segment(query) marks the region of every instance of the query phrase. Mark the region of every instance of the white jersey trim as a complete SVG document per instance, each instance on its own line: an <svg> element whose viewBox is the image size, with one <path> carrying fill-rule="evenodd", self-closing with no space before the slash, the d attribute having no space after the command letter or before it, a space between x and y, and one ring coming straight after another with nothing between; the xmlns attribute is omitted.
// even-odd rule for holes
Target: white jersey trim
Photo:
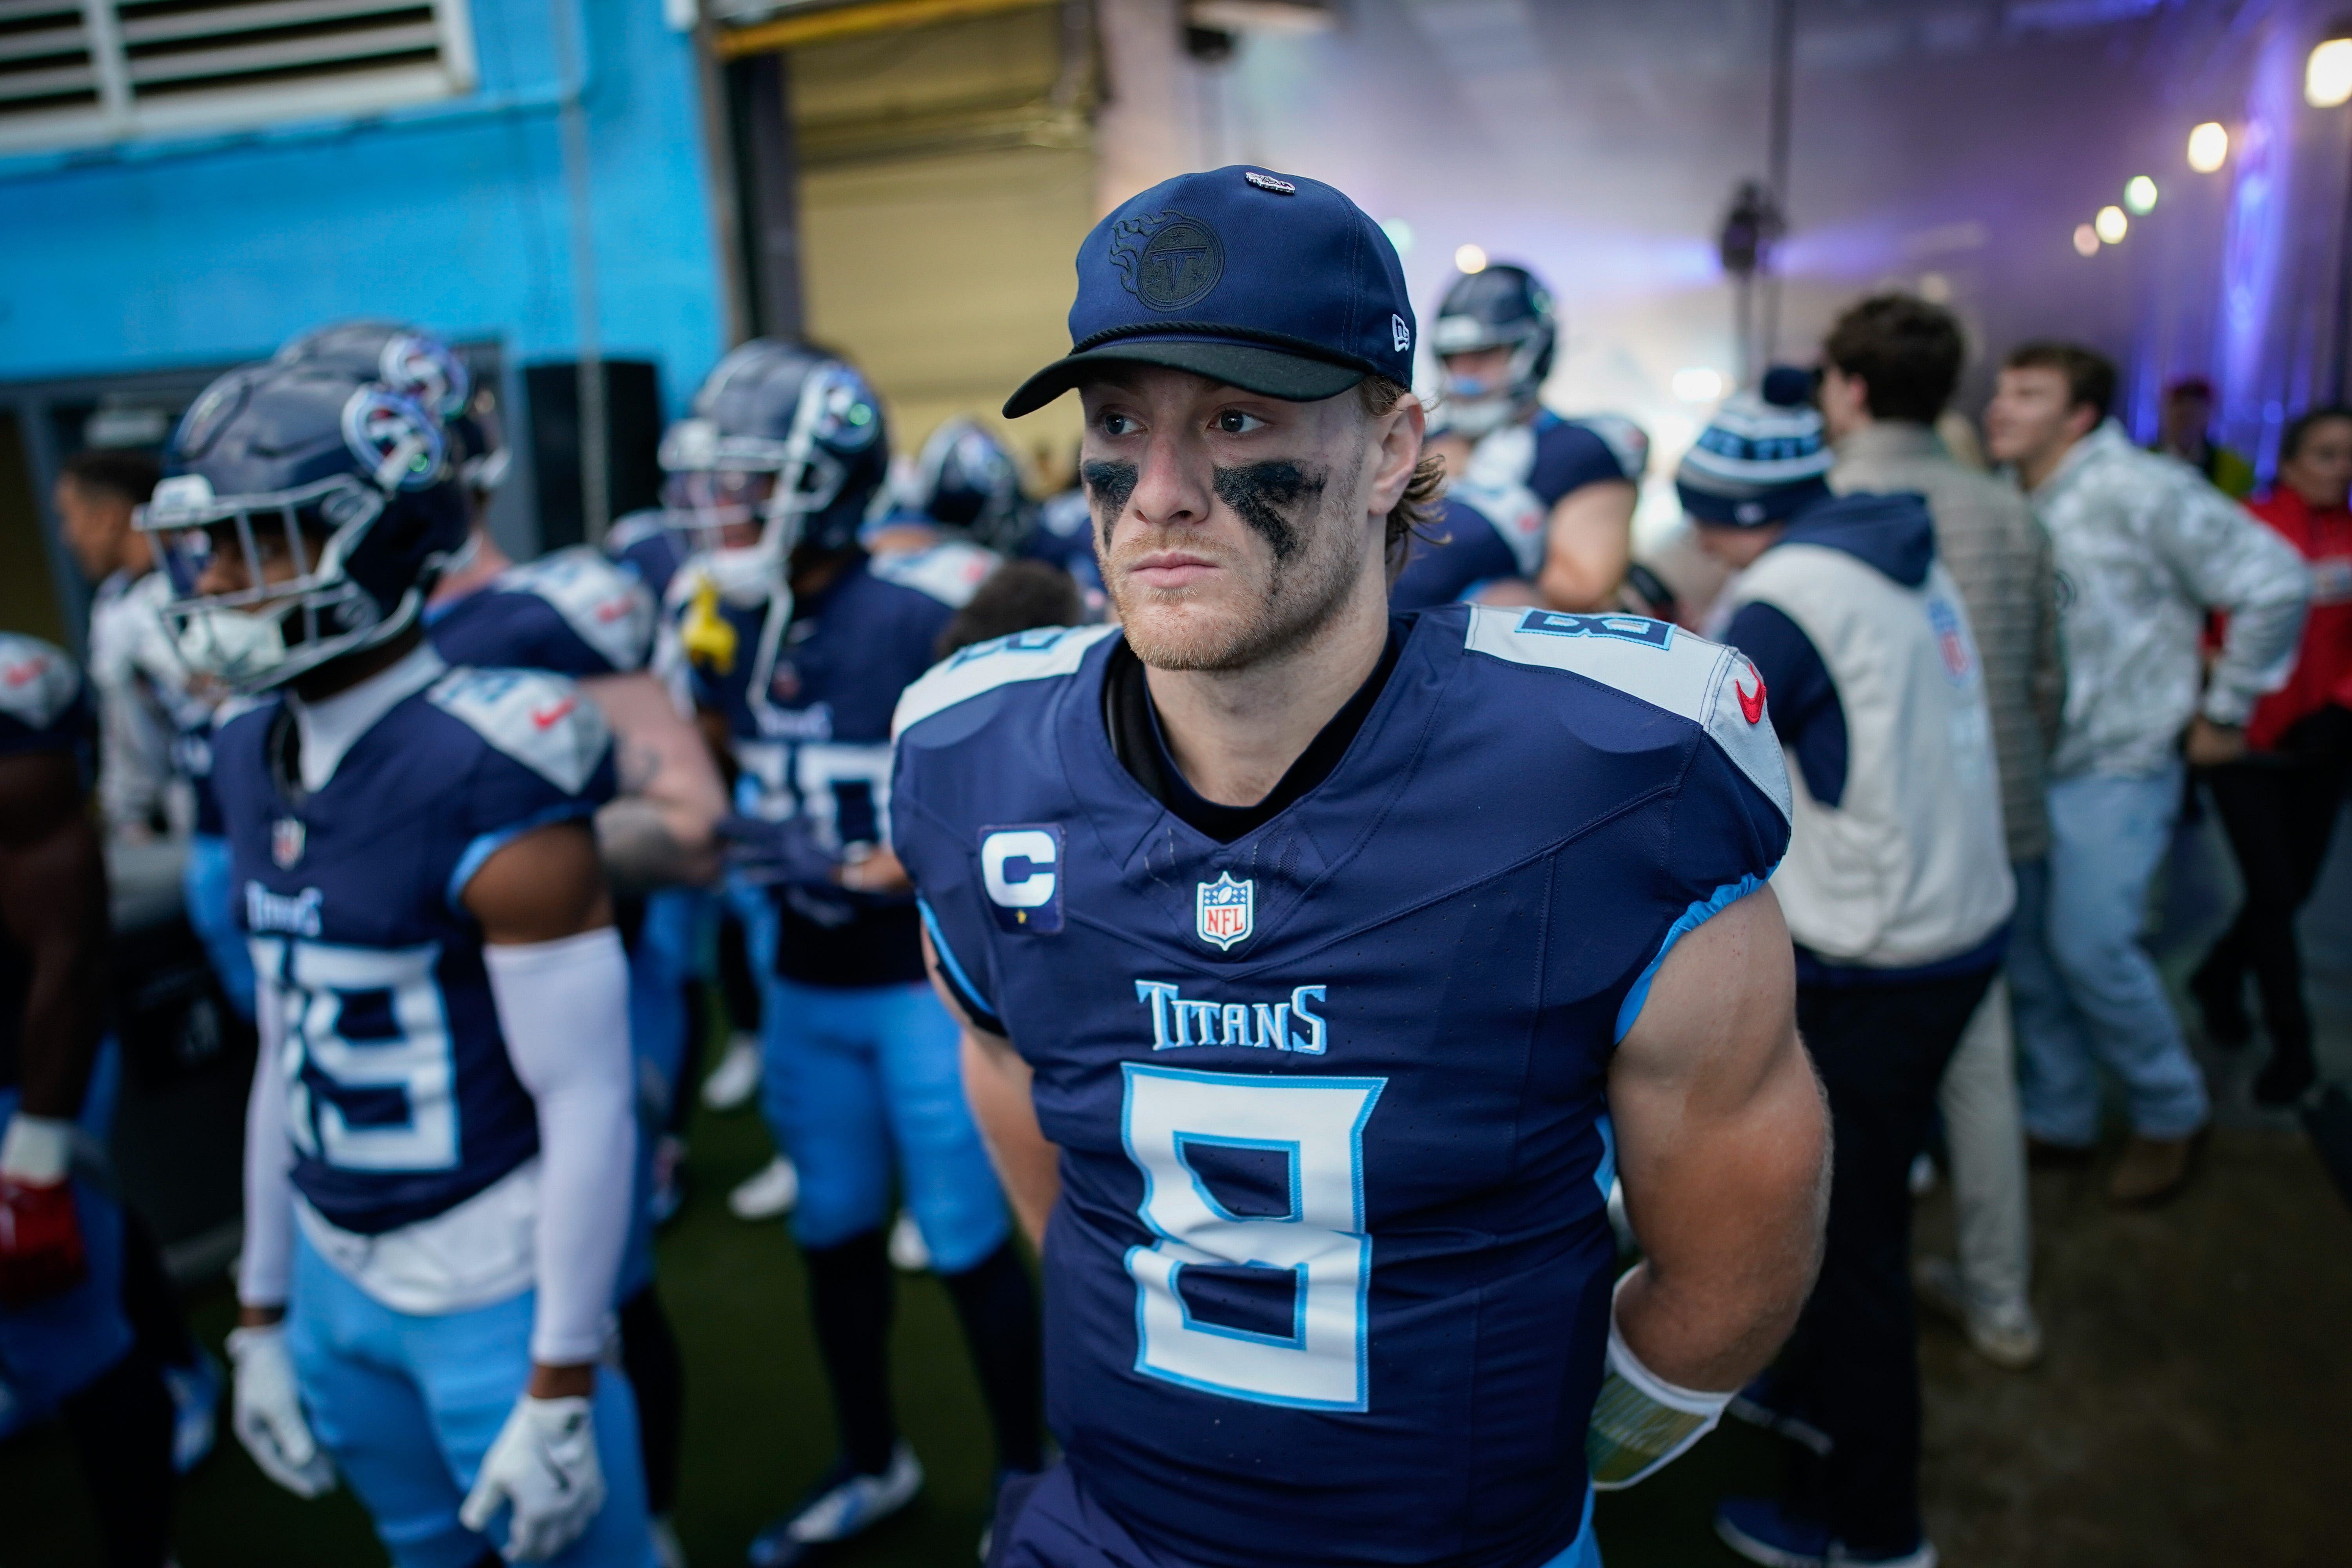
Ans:
<svg viewBox="0 0 2352 1568"><path fill-rule="evenodd" d="M1089 648L1120 630L1113 625L1025 630L961 649L908 687L894 710L892 735L894 741L912 725L1003 685L1076 674Z"/></svg>
<svg viewBox="0 0 2352 1568"><path fill-rule="evenodd" d="M635 577L590 547L573 546L505 570L491 584L491 591L530 592L549 604L580 638L606 660L615 672L629 673L646 667L653 637L656 608L648 591Z"/></svg>
<svg viewBox="0 0 2352 1568"><path fill-rule="evenodd" d="M950 540L912 553L873 557L869 569L873 575L884 581L919 591L950 607L959 609L968 603L980 584L1002 563L996 553L968 542Z"/></svg>
<svg viewBox="0 0 2352 1568"><path fill-rule="evenodd" d="M496 749L533 770L569 795L581 793L612 744L611 731L600 710L569 679L533 670L460 668L448 673L425 694L428 701L470 726Z"/></svg>
<svg viewBox="0 0 2352 1568"><path fill-rule="evenodd" d="M1789 819L1793 808L1785 760L1769 721L1761 678L1744 655L1663 622L1629 615L1607 613L1584 615L1510 607L1473 606L1469 615L1465 649L1517 664L1547 667L1575 673L1700 725L1739 770Z"/></svg>
<svg viewBox="0 0 2352 1568"><path fill-rule="evenodd" d="M63 650L40 640L17 634L0 632L0 710L37 731L49 729L71 703L81 686L81 674Z"/></svg>

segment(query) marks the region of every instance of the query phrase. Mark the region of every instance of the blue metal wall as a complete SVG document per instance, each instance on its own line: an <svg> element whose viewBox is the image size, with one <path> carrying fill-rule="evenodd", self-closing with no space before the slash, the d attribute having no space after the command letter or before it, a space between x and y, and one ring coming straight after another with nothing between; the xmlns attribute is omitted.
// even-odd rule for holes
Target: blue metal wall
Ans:
<svg viewBox="0 0 2352 1568"><path fill-rule="evenodd" d="M605 356L653 358L674 413L723 347L724 316L701 144L698 92L689 39L665 27L658 0L472 0L481 85L467 98L349 121L305 123L232 137L161 142L0 160L0 381L132 371L260 355L307 325L360 313L407 316L457 338L498 338L509 363L573 355L581 338L560 121L567 83L559 16L585 42L583 79L599 344Z"/></svg>

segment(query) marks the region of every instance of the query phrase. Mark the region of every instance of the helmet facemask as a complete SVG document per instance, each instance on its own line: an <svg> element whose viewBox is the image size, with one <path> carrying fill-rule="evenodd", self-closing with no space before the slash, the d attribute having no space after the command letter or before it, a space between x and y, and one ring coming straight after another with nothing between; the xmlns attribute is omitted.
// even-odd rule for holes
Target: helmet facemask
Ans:
<svg viewBox="0 0 2352 1568"><path fill-rule="evenodd" d="M159 611L179 657L194 671L247 692L276 686L336 658L387 640L415 619L425 588L413 588L388 616L345 571L350 555L386 510L387 497L354 475L333 476L300 489L269 494L216 497L201 475L182 475L162 481L150 502L136 512L137 526L152 538L175 595ZM243 566L243 586L225 592L202 592L199 585L219 551L235 551Z"/></svg>
<svg viewBox="0 0 2352 1568"><path fill-rule="evenodd" d="M760 603L783 585L790 558L802 539L803 521L828 509L842 492L845 467L815 438L833 378L814 373L803 382L787 438L723 435L717 422L701 416L681 420L666 433L659 450L666 523L685 534L698 568L728 601L740 605Z"/></svg>
<svg viewBox="0 0 2352 1568"><path fill-rule="evenodd" d="M1512 327L1496 328L1465 316L1439 319L1433 345L1444 374L1441 406L1444 427L1475 440L1521 417L1536 402L1552 335L1549 328L1532 321ZM1444 362L1454 356L1507 345L1511 353L1501 374L1489 382L1453 374Z"/></svg>

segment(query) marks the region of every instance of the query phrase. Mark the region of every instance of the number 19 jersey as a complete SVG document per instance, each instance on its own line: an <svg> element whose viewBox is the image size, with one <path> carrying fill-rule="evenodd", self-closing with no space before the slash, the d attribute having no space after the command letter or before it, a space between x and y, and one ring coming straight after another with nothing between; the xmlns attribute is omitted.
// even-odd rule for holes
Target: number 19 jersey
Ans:
<svg viewBox="0 0 2352 1568"><path fill-rule="evenodd" d="M1199 834L1138 784L1113 752L1103 713L1112 627L1024 634L964 651L910 689L898 708L893 832L953 990L1030 1063L1042 1131L1062 1148L1062 1194L1045 1244L1049 1415L1078 1483L1142 1543L1188 1563L1540 1563L1576 1537L1586 1498L1582 1437L1601 1373L1614 1250L1604 1204L1613 1168L1605 1095L1608 1063L1673 941L1767 879L1788 841L1788 785L1754 670L1737 654L1652 620L1451 605L1409 616L1395 666L1348 750L1320 784L1230 844Z"/></svg>

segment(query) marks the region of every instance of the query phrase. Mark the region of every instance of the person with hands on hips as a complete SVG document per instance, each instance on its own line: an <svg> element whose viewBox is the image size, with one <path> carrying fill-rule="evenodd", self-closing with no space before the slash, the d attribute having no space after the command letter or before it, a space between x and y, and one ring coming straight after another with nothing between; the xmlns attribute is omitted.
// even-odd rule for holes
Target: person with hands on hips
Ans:
<svg viewBox="0 0 2352 1568"><path fill-rule="evenodd" d="M610 729L570 680L531 671L450 668L424 639L421 605L467 532L466 501L438 420L403 392L331 365L283 362L229 372L194 403L173 437L166 478L142 516L176 588L163 615L184 659L248 698L216 731L215 775L257 981L260 1051L247 1111L239 1328L233 1339L235 1430L265 1472L306 1497L349 1481L399 1568L467 1568L494 1549L510 1560L650 1568L654 1557L630 1387L605 1358L630 1201L635 1128L625 964L590 824L615 786Z"/></svg>

